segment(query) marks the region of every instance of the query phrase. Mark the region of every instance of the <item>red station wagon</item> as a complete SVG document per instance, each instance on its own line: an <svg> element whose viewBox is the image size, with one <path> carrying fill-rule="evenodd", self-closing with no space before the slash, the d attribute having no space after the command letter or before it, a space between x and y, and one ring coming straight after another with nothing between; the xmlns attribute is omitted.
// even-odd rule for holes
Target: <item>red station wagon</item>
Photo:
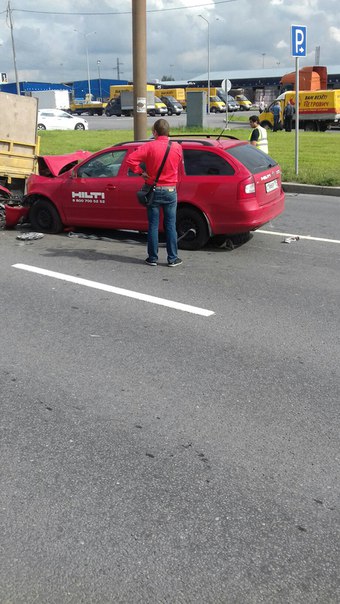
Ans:
<svg viewBox="0 0 340 604"><path fill-rule="evenodd" d="M275 160L247 142L230 137L218 138L187 136L172 137L183 147L184 164L180 169L178 189L177 228L180 248L192 250L201 249L212 236L219 243L228 237L234 239L262 226L282 213L284 206L284 195L281 182L281 169ZM62 156L48 156L39 158L39 175L33 174L28 179L24 204L29 207L29 219L34 230L50 233L58 233L65 227L83 227L131 230L145 232L148 227L146 209L137 202L136 192L144 182L142 178L129 171L126 160L129 154L146 141L121 143L93 154L83 152ZM163 230L162 219L159 231Z"/></svg>

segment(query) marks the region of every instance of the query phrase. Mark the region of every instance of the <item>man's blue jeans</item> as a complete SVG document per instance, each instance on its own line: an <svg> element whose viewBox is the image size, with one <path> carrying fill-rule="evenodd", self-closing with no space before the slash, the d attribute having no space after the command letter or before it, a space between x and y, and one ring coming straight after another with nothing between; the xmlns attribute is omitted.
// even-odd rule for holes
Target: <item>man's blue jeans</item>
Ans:
<svg viewBox="0 0 340 604"><path fill-rule="evenodd" d="M158 238L159 226L160 208L163 208L164 220L164 225L166 238L167 262L173 262L177 257L177 242L176 221L177 199L176 189L173 187L157 187L155 191L155 196L152 205L147 208L148 218L148 256L151 261L158 261Z"/></svg>

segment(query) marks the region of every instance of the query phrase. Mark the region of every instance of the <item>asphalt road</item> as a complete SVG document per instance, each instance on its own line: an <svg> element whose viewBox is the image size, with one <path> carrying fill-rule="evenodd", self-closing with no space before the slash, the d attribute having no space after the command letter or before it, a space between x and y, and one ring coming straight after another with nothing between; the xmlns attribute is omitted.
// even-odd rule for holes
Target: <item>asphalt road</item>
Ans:
<svg viewBox="0 0 340 604"><path fill-rule="evenodd" d="M105 130L109 129L117 130L126 129L133 130L133 118L129 117L118 117L114 116L110 117L102 116L90 116L82 115L88 121L90 130ZM206 117L204 123L206 127L213 128L224 128L226 125L226 113L220 114L212 114ZM185 113L180 116L165 116L170 125L170 128L173 128L186 126L187 117ZM236 123L239 113L228 113L228 127L233 128L249 128L248 122L240 122ZM152 125L158 117L148 117L147 120L148 127L151 127ZM248 112L242 112L242 115L252 115Z"/></svg>
<svg viewBox="0 0 340 604"><path fill-rule="evenodd" d="M16 240L16 231L0 231L1 261L1 453L0 506L2 511L0 549L0 600L9 604L120 603L334 604L340 601L339 568L339 322L340 202L336 198L288 195L285 214L235 250L208 248L199 252L182 252L183 265L173 270L162 264L155 269L144 265L145 237L124 233L109 241L53 236L27 242ZM214 312L209 316L194 314L187 308L163 306L167 300ZM157 297L152 302L131 297L130 291ZM30 272L26 268L53 270L54 276ZM290 244L283 243L287 233L301 236ZM104 283L102 290L88 286ZM75 283L75 278L91 281Z"/></svg>

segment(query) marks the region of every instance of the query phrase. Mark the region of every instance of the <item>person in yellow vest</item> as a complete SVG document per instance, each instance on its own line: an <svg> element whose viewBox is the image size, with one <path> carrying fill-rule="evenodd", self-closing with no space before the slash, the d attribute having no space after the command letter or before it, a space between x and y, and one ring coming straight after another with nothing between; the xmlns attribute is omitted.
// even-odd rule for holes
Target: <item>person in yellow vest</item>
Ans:
<svg viewBox="0 0 340 604"><path fill-rule="evenodd" d="M259 124L258 116L254 115L249 117L249 123L252 130L249 137L250 144L256 147L266 153L268 153L268 144L267 133L266 129Z"/></svg>

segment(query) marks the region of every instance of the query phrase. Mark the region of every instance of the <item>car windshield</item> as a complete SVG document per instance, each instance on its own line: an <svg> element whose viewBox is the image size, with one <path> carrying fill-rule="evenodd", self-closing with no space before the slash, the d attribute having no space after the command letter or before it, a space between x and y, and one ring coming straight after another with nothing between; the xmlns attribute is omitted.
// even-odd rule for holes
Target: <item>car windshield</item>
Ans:
<svg viewBox="0 0 340 604"><path fill-rule="evenodd" d="M172 96L166 96L167 99L173 103L177 103L176 99Z"/></svg>
<svg viewBox="0 0 340 604"><path fill-rule="evenodd" d="M220 98L216 96L210 96L210 102L222 102Z"/></svg>
<svg viewBox="0 0 340 604"><path fill-rule="evenodd" d="M228 102L235 102L235 100L232 96L228 95Z"/></svg>
<svg viewBox="0 0 340 604"><path fill-rule="evenodd" d="M276 161L270 156L259 150L252 145L248 144L249 145L237 145L231 148L228 148L228 154L229 154L241 162L252 174L256 174L262 172L271 167L278 165Z"/></svg>

